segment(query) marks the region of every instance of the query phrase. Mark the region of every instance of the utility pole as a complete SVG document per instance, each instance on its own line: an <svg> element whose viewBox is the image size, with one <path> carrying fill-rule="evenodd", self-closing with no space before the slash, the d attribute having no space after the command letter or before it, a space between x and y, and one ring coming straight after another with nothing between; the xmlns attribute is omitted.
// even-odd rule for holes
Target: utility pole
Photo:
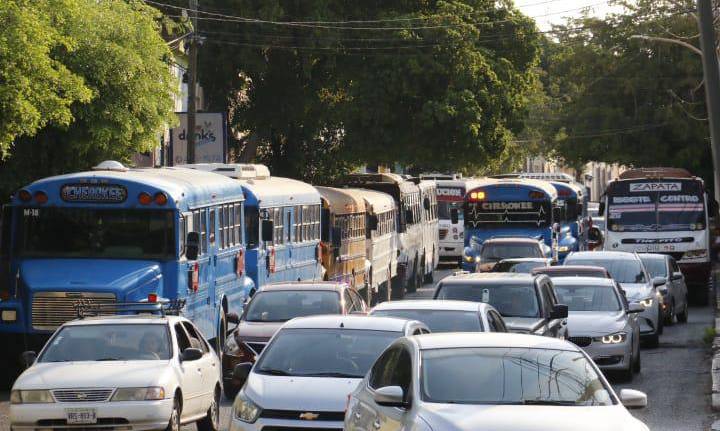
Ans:
<svg viewBox="0 0 720 431"><path fill-rule="evenodd" d="M720 69L717 58L715 33L713 24L714 20L712 0L697 0L697 10L700 35L700 43L703 54L703 63L707 108L710 128L714 175L714 183L715 199L720 201L720 104Z"/></svg>
<svg viewBox="0 0 720 431"><path fill-rule="evenodd" d="M188 82L188 98L187 121L187 158L186 163L190 164L195 163L196 135L195 136L196 114L197 110L196 103L197 71L198 43L198 22L197 18L198 0L189 0L189 2L193 32L190 38L190 45L188 73L189 77Z"/></svg>

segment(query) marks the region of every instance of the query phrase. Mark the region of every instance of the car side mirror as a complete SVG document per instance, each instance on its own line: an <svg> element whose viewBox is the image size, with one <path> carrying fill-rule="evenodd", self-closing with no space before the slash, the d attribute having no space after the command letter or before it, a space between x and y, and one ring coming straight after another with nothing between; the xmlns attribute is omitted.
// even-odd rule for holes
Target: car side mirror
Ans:
<svg viewBox="0 0 720 431"><path fill-rule="evenodd" d="M457 224L459 221L459 210L456 208L454 208L450 210L450 215L451 223L453 224Z"/></svg>
<svg viewBox="0 0 720 431"><path fill-rule="evenodd" d="M404 400L404 393L401 387L397 386L386 386L376 390L373 396L374 402L380 406L391 407L406 408L406 403Z"/></svg>
<svg viewBox="0 0 720 431"><path fill-rule="evenodd" d="M643 306L638 303L632 303L628 305L628 309L627 313L629 314L633 314L642 313L645 309Z"/></svg>
<svg viewBox="0 0 720 431"><path fill-rule="evenodd" d="M183 362L190 361L195 361L201 359L203 355L203 351L199 349L190 347L192 348L187 348L183 351L181 355L181 359Z"/></svg>
<svg viewBox="0 0 720 431"><path fill-rule="evenodd" d="M246 363L241 363L235 366L233 370L232 375L233 383L239 386L244 385L248 378L250 374L253 364L248 362L244 362Z"/></svg>
<svg viewBox="0 0 720 431"><path fill-rule="evenodd" d="M672 276L672 280L676 281L679 280L683 279L683 275L682 272L674 272Z"/></svg>
<svg viewBox="0 0 720 431"><path fill-rule="evenodd" d="M197 232L188 232L185 243L185 255L187 259L193 261L198 259L200 248L200 234Z"/></svg>
<svg viewBox="0 0 720 431"><path fill-rule="evenodd" d="M564 319L568 317L568 313L569 311L568 306L564 304L556 304L550 314L550 318L553 319Z"/></svg>
<svg viewBox="0 0 720 431"><path fill-rule="evenodd" d="M23 365L24 363L25 368L29 368L30 366L34 364L37 359L37 353L34 351L26 351L21 354L21 358Z"/></svg>
<svg viewBox="0 0 720 431"><path fill-rule="evenodd" d="M237 313L231 312L226 314L226 321L229 323L233 324L238 325L240 321L240 319Z"/></svg>
<svg viewBox="0 0 720 431"><path fill-rule="evenodd" d="M274 238L274 224L273 220L262 220L261 225L261 237L262 241L267 242L272 242Z"/></svg>
<svg viewBox="0 0 720 431"><path fill-rule="evenodd" d="M655 277L652 279L652 283L654 287L658 287L663 285L666 284L666 279L663 277Z"/></svg>
<svg viewBox="0 0 720 431"><path fill-rule="evenodd" d="M628 389L622 389L620 392L620 401L626 408L631 409L641 409L647 407L647 395L644 393L636 390Z"/></svg>

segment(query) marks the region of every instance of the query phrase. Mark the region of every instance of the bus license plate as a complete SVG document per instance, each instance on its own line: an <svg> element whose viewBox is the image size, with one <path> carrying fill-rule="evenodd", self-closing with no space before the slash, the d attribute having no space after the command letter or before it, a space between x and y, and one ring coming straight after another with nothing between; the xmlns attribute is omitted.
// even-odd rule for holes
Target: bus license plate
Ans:
<svg viewBox="0 0 720 431"><path fill-rule="evenodd" d="M96 409L88 408L77 408L73 409L65 409L66 415L67 424L93 424L97 423Z"/></svg>
<svg viewBox="0 0 720 431"><path fill-rule="evenodd" d="M659 245L648 245L646 251L650 253L663 252L670 252L675 250L675 246L674 245L662 244L663 245L657 244Z"/></svg>

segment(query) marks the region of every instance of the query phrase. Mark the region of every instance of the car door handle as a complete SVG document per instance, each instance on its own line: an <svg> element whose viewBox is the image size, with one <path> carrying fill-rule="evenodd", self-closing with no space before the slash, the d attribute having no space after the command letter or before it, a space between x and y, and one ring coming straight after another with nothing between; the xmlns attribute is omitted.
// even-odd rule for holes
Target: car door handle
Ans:
<svg viewBox="0 0 720 431"><path fill-rule="evenodd" d="M380 420L376 420L373 424L374 429L380 429L381 427L381 425Z"/></svg>

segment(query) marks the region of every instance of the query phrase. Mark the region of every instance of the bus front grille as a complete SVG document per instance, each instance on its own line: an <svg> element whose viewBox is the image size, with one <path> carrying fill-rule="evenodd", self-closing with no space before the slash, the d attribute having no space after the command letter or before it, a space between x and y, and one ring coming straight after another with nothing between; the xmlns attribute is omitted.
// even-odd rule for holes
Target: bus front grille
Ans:
<svg viewBox="0 0 720 431"><path fill-rule="evenodd" d="M87 303L98 303L109 304L117 302L114 294L110 293L78 292L39 292L33 295L31 314L32 314L32 327L36 330L54 330L65 322L76 319L77 315L76 304L80 301Z"/></svg>

